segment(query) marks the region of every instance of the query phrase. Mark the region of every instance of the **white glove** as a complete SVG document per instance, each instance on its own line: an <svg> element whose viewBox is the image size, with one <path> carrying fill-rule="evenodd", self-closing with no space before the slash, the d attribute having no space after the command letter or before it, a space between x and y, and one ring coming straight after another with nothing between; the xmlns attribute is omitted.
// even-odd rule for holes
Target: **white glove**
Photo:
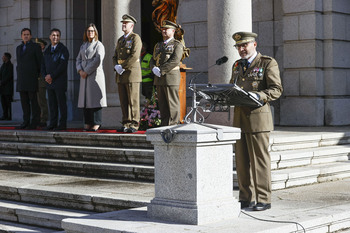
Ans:
<svg viewBox="0 0 350 233"><path fill-rule="evenodd" d="M260 100L260 96L256 93L250 92L248 93L253 96L255 99Z"/></svg>
<svg viewBox="0 0 350 233"><path fill-rule="evenodd" d="M158 77L161 77L161 75L159 67L156 67L156 66L152 68L152 72Z"/></svg>
<svg viewBox="0 0 350 233"><path fill-rule="evenodd" d="M115 67L114 67L118 74L120 75L126 70L124 69L123 69L121 65L115 65Z"/></svg>

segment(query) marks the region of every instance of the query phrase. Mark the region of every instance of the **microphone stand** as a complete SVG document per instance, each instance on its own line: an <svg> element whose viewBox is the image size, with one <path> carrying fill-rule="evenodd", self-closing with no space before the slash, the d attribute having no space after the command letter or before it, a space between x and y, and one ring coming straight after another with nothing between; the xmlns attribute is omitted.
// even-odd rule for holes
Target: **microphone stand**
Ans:
<svg viewBox="0 0 350 233"><path fill-rule="evenodd" d="M197 93L202 96L204 97L205 94L200 92L196 90L196 86L195 82L192 86L192 83L199 75L205 73L202 71L197 74L190 80L188 88L193 91L192 101L192 105L191 109L188 114L187 113L183 121L187 123L187 124L192 122L195 123L203 123L205 118L199 111L197 107L199 103L196 99L197 99ZM208 70L214 66L223 64L223 63L227 62L227 58L228 57L224 57L217 60L216 63L208 67ZM200 116L197 122L197 112ZM191 114L192 112L192 119L189 117ZM225 58L223 62L222 59L224 58Z"/></svg>

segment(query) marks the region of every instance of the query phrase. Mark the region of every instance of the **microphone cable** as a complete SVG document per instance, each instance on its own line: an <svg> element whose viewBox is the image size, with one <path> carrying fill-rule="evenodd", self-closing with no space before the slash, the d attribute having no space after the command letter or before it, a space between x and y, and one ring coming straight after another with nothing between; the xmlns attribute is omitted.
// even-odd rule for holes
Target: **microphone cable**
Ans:
<svg viewBox="0 0 350 233"><path fill-rule="evenodd" d="M271 220L258 218L254 216L248 214L243 211L240 211L240 213L244 213L243 214L257 220L262 221L276 223L283 223L294 224L298 225L302 228L304 233L306 233L306 230L305 229L300 223L291 221L285 221Z"/></svg>

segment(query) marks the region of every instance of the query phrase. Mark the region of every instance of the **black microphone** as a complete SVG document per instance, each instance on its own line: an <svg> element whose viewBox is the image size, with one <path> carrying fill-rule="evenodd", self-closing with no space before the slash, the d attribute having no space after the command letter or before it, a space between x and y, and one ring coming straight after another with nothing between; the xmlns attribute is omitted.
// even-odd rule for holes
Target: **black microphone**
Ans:
<svg viewBox="0 0 350 233"><path fill-rule="evenodd" d="M228 57L226 56L224 56L222 57L217 60L216 61L216 65L221 65L227 62L228 61Z"/></svg>
<svg viewBox="0 0 350 233"><path fill-rule="evenodd" d="M208 70L212 67L216 65L221 65L227 62L228 61L228 57L226 56L224 56L216 60L215 64L214 64L209 67L208 66ZM199 74L194 75L194 77L190 80L189 85L193 84L192 83L199 75L204 73L206 71L202 71L202 72L197 73Z"/></svg>

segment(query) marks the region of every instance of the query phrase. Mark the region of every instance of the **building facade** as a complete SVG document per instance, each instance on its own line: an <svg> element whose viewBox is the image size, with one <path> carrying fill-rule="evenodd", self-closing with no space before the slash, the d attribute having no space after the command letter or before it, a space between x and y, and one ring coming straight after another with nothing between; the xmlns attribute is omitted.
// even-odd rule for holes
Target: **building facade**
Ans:
<svg viewBox="0 0 350 233"><path fill-rule="evenodd" d="M350 1L345 0L199 0L179 0L177 21L184 29L186 46L191 49L190 57L184 60L185 64L193 69L187 72L187 80L202 71L196 79L197 83L226 83L230 80L232 64L239 58L231 36L235 31L253 31L258 33L258 49L261 53L276 58L280 67L284 90L283 96L272 104L274 111L274 120L276 125L297 126L323 126L350 125ZM103 126L116 127L121 120L121 115L112 61L116 41L122 34L120 19L126 12L138 19L135 29L148 44L151 52L155 42L161 38L154 30L151 15L153 9L151 0L0 0L0 53L9 52L13 55L12 61L16 67L15 48L21 43L20 30L25 27L31 27L33 38L44 38L49 42L50 29L56 27L62 31L61 41L67 46L70 52L68 92L67 91L69 114L67 118L71 121L82 121L82 111L76 107L79 87L79 77L75 69L75 60L81 44L85 27L92 22L96 24L100 34L100 38L106 49L104 64L107 88L108 107L103 110ZM19 121L23 118L18 94L14 92L13 119ZM207 121L214 123L230 124L231 120L221 114L213 114ZM224 65L211 67L221 56L226 56L230 59Z"/></svg>

